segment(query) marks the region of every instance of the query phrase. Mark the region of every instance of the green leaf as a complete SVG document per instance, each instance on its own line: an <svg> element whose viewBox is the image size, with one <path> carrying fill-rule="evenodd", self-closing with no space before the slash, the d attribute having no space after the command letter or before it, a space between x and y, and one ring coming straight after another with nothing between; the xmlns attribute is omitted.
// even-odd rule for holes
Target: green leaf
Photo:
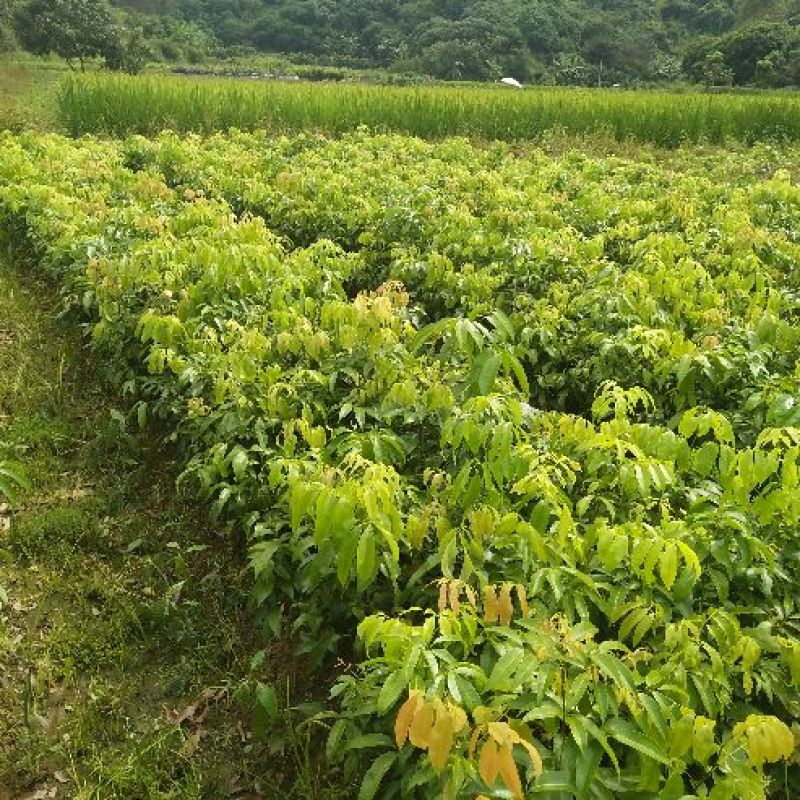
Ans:
<svg viewBox="0 0 800 800"><path fill-rule="evenodd" d="M659 558L659 574L664 585L668 590L672 588L677 576L679 561L678 548L675 542L669 542Z"/></svg>
<svg viewBox="0 0 800 800"><path fill-rule="evenodd" d="M377 704L379 714L385 714L392 707L408 685L408 679L405 670L396 670L386 681L380 691Z"/></svg>
<svg viewBox="0 0 800 800"><path fill-rule="evenodd" d="M8 462L0 462L0 497L4 496L12 503L16 502L18 495L18 489L30 490L30 484L21 468L16 463Z"/></svg>
<svg viewBox="0 0 800 800"><path fill-rule="evenodd" d="M496 380L498 372L502 362L502 358L500 354L496 353L491 353L481 365L477 381L480 392L485 395L490 393Z"/></svg>
<svg viewBox="0 0 800 800"><path fill-rule="evenodd" d="M362 590L369 586L376 576L377 570L376 547L375 536L371 530L366 530L361 536L358 542L356 559L357 563L356 568L359 586Z"/></svg>
<svg viewBox="0 0 800 800"><path fill-rule="evenodd" d="M260 575L271 567L274 556L281 546L281 541L269 540L255 543L250 549L249 554L250 565L256 576Z"/></svg>
<svg viewBox="0 0 800 800"><path fill-rule="evenodd" d="M642 754L663 764L669 764L669 759L666 753L653 740L646 736L630 723L624 720L617 718L606 723L606 729L610 735L618 741Z"/></svg>
<svg viewBox="0 0 800 800"><path fill-rule="evenodd" d="M18 496L15 484L5 478L0 471L0 497L4 497L12 504L16 502Z"/></svg>
<svg viewBox="0 0 800 800"><path fill-rule="evenodd" d="M520 648L509 650L498 660L493 669L486 685L486 690L497 690L501 691L514 689L516 682L513 678L515 672L525 659L525 651Z"/></svg>
<svg viewBox="0 0 800 800"><path fill-rule="evenodd" d="M515 334L513 323L505 313L499 309L495 309L488 317L488 319L496 330L501 333L506 340L513 341Z"/></svg>
<svg viewBox="0 0 800 800"><path fill-rule="evenodd" d="M276 692L272 686L260 682L256 684L255 695L255 704L253 710L253 717L252 722L254 730L259 736L264 736L276 721L278 714L278 700Z"/></svg>
<svg viewBox="0 0 800 800"><path fill-rule="evenodd" d="M539 777L534 785L527 790L534 794L543 794L557 792L567 793L568 796L577 794L577 790L570 778L569 774L563 771L552 771L545 772Z"/></svg>
<svg viewBox="0 0 800 800"><path fill-rule="evenodd" d="M502 359L504 367L515 376L517 383L521 391L526 395L530 395L530 388L527 376L521 363L511 352L503 352Z"/></svg>
<svg viewBox="0 0 800 800"><path fill-rule="evenodd" d="M576 788L576 796L581 800L590 796L589 792L594 779L598 772L600 763L602 759L602 750L595 745L587 748L579 754L576 760L576 770L575 774Z"/></svg>
<svg viewBox="0 0 800 800"><path fill-rule="evenodd" d="M591 655L592 659L606 676L610 678L621 688L623 688L635 695L637 690L633 675L628 667L612 654L607 652L596 652Z"/></svg>
<svg viewBox="0 0 800 800"><path fill-rule="evenodd" d="M658 732L659 738L662 742L666 742L669 734L667 722L658 704L653 697L644 693L639 693L639 698L646 711L648 719L653 727Z"/></svg>
<svg viewBox="0 0 800 800"><path fill-rule="evenodd" d="M585 717L583 721L584 726L593 738L598 742L609 757L619 775L620 769L620 765L616 755L605 734L589 717Z"/></svg>
<svg viewBox="0 0 800 800"><path fill-rule="evenodd" d="M372 734L366 734L358 736L346 743L345 748L347 751L366 749L383 746L390 746L394 743L387 735L383 734L374 733Z"/></svg>
<svg viewBox="0 0 800 800"><path fill-rule="evenodd" d="M625 640L640 622L648 613L648 608L644 607L639 607L633 609L627 616L620 626L618 634L620 639Z"/></svg>
<svg viewBox="0 0 800 800"><path fill-rule="evenodd" d="M657 800L682 800L685 798L694 797L691 795L686 795L683 778L680 773L675 772L670 775L663 788Z"/></svg>
<svg viewBox="0 0 800 800"><path fill-rule="evenodd" d="M358 795L358 800L371 800L375 797L381 782L387 772L395 762L397 758L397 753L388 752L378 757L372 764L365 774Z"/></svg>
<svg viewBox="0 0 800 800"><path fill-rule="evenodd" d="M239 482L243 479L247 472L250 462L249 456L245 450L241 448L236 448L231 458L231 465L235 477Z"/></svg>
<svg viewBox="0 0 800 800"><path fill-rule="evenodd" d="M256 699L259 706L270 721L274 720L277 716L278 712L278 701L275 689L270 685L264 684L259 682L256 687Z"/></svg>
<svg viewBox="0 0 800 800"><path fill-rule="evenodd" d="M359 538L356 534L356 530L349 530L346 535L338 537L337 544L337 576L339 581L342 586L346 585L349 579L353 563L356 557L356 553L359 543Z"/></svg>
<svg viewBox="0 0 800 800"><path fill-rule="evenodd" d="M638 623L633 633L632 641L634 646L637 647L642 640L655 624L655 616L652 612L648 612Z"/></svg>
<svg viewBox="0 0 800 800"><path fill-rule="evenodd" d="M332 726L326 742L326 757L332 761L336 755L339 749L339 745L347 729L349 722L347 719L339 719Z"/></svg>

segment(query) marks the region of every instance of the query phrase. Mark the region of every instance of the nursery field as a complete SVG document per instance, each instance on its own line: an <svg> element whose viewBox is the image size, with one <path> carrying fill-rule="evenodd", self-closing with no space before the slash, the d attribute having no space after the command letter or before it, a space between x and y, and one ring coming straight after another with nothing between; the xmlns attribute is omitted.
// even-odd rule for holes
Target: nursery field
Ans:
<svg viewBox="0 0 800 800"><path fill-rule="evenodd" d="M254 628L267 636L289 631L305 670L332 684L329 703L316 722L325 728L326 757L358 798L749 799L800 797L800 291L800 153L763 144L749 150L687 149L632 160L574 152L551 156L542 150L356 131L339 137L233 132L206 137L168 133L111 140L27 134L0 135L0 230L11 251L60 287L63 318L81 330L126 406L125 425L165 436L180 459L180 486L196 492L246 555ZM108 129L76 118L75 131ZM83 86L102 93L105 80Z"/></svg>

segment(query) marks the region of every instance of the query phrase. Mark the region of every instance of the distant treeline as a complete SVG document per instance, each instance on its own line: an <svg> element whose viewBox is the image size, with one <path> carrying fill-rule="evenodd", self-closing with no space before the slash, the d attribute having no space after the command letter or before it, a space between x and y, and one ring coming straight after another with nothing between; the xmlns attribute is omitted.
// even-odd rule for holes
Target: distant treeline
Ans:
<svg viewBox="0 0 800 800"><path fill-rule="evenodd" d="M116 0L111 8L105 0L0 0L0 49L19 47L38 53L55 52L73 61L100 56L112 67L134 71L149 61L196 64L227 59L247 61L270 53L296 63L388 70L395 74L427 76L451 80L488 80L510 75L526 82L581 85L638 84L688 81L713 85L800 86L800 0L477 0Z"/></svg>

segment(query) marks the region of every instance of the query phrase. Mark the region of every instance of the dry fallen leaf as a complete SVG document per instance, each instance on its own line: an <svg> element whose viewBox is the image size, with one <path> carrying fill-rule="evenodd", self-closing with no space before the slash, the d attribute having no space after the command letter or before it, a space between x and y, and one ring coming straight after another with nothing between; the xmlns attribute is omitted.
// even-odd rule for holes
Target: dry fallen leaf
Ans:
<svg viewBox="0 0 800 800"><path fill-rule="evenodd" d="M202 728L198 728L186 739L181 749L181 754L187 758L194 754L198 747L201 739L205 732Z"/></svg>
<svg viewBox="0 0 800 800"><path fill-rule="evenodd" d="M56 797L58 790L54 785L53 787L44 787L19 796L14 800L49 800Z"/></svg>
<svg viewBox="0 0 800 800"><path fill-rule="evenodd" d="M208 688L203 691L198 699L194 702L180 711L167 712L171 721L176 724L180 724L186 721L195 725L200 725L205 718L209 710L211 704L219 700L223 695L225 690L220 688Z"/></svg>
<svg viewBox="0 0 800 800"><path fill-rule="evenodd" d="M192 721L197 711L198 705L197 703L193 703L179 712L170 712L169 716L174 723L179 724L187 720Z"/></svg>

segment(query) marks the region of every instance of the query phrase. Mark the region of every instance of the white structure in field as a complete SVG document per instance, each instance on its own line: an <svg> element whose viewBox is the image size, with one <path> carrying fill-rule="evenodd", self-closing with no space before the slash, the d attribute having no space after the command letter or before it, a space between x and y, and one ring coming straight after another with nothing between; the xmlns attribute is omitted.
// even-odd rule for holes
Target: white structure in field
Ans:
<svg viewBox="0 0 800 800"><path fill-rule="evenodd" d="M517 79L510 77L506 77L501 79L500 83L509 86L516 88L523 88L521 83Z"/></svg>

